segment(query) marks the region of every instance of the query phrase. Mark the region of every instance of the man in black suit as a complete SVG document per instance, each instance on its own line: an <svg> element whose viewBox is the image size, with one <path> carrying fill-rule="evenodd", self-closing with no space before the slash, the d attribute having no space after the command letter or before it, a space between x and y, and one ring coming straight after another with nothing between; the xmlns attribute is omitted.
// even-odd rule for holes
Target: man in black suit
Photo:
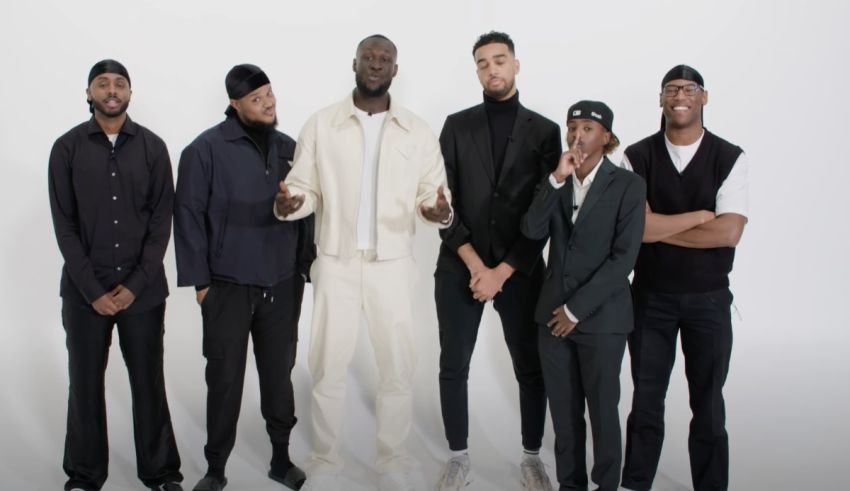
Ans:
<svg viewBox="0 0 850 491"><path fill-rule="evenodd" d="M442 490L459 490L468 483L470 464L467 452L468 418L467 382L470 362L485 302L492 300L499 315L519 386L522 442L525 451L521 465L523 486L531 490L552 488L538 455L542 440L546 404L533 315L543 273L541 253L546 239L532 240L522 237L519 224L533 197L536 184L554 168L561 152L560 130L557 124L523 107L519 102L514 80L519 68L513 42L506 33L491 32L481 36L472 48L478 76L484 91L484 103L448 116L440 137L449 185L456 204L452 226L441 231L442 243L435 275L435 295L440 331L440 388L442 412L447 440L453 455L446 465L438 487Z"/></svg>
<svg viewBox="0 0 850 491"><path fill-rule="evenodd" d="M556 170L544 179L522 223L522 233L534 241L551 237L549 259L535 317L539 325L539 350L556 439L555 447L557 474L561 490L587 490L588 483L585 461L586 432L584 415L585 401L588 406L592 430L594 461L591 477L601 491L617 490L622 453L618 408L620 390L619 375L627 337L633 326L632 303L628 278L637 258L643 232L646 188L643 178L615 166L606 156L620 143L612 132L613 112L602 102L581 100L569 109L567 121L567 144L571 149L562 155Z"/></svg>

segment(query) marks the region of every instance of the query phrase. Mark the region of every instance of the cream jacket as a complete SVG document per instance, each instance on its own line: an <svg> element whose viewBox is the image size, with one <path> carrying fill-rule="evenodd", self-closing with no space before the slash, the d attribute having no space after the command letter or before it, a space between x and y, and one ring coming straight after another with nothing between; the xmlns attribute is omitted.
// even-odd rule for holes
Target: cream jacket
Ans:
<svg viewBox="0 0 850 491"><path fill-rule="evenodd" d="M284 181L292 194L305 196L304 204L299 210L285 218L275 213L279 219L296 220L316 212L315 242L321 253L349 258L357 253L357 217L359 206L363 160L363 131L354 111L353 96L349 95L341 101L317 112L305 124L298 139L292 169ZM390 106L381 134L377 186L377 240L376 253L379 260L394 259L411 255L416 213L426 223L441 228L449 226L425 220L420 211L421 204L434 205L438 187L442 185L447 199L451 202L443 160L438 140L425 121L393 101Z"/></svg>

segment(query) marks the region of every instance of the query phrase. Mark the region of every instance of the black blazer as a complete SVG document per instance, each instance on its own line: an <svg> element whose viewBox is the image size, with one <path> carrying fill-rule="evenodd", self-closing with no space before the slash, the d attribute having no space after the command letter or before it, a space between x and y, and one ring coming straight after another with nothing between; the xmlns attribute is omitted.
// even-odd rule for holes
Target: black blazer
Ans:
<svg viewBox="0 0 850 491"><path fill-rule="evenodd" d="M451 226L440 231L442 243L436 269L468 274L466 266L457 254L457 248L469 242L487 266L494 267L504 260L520 272L530 273L540 258L545 239L530 240L520 233L520 221L534 197L535 188L543 176L547 175L556 167L561 151L560 128L556 123L520 105L498 180L494 168L488 122L483 103L448 116L441 132L440 143L446 166L448 185L452 193L454 216Z"/></svg>
<svg viewBox="0 0 850 491"><path fill-rule="evenodd" d="M563 187L556 189L548 182L547 174L522 222L522 233L534 241L551 237L545 277L534 318L539 324L546 324L551 318L554 309L565 304L579 320L576 330L587 333L627 333L633 329L633 314L628 276L634 267L641 243L645 220L646 184L640 176L616 166L606 157L602 162L574 224L571 220L573 187L570 179Z"/></svg>

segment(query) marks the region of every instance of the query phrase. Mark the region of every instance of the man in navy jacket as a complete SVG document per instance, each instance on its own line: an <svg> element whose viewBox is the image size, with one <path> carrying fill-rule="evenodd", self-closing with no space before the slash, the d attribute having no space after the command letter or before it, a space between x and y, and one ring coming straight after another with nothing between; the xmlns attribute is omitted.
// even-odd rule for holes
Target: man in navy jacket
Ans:
<svg viewBox="0 0 850 491"><path fill-rule="evenodd" d="M275 98L267 75L255 65L233 66L225 81L230 103L225 121L204 132L183 151L179 165L175 209L175 239L179 286L195 286L203 320L203 353L206 358L208 440L204 450L208 465L207 473L194 489L198 491L218 490L226 486L225 465L234 445L246 364L248 337L252 336L260 383L262 412L273 448L269 477L295 490L304 482L304 473L290 461L288 450L290 432L295 423L293 392L290 376L296 357L297 331L304 285L314 254L312 217L296 222L279 222L271 212L278 184L289 171L295 148L295 140L276 130Z"/></svg>

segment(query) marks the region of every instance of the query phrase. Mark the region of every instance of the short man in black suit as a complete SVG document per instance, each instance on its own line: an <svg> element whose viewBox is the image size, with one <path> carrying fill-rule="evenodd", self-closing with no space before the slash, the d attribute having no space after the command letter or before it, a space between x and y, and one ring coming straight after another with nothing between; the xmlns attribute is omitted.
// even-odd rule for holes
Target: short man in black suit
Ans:
<svg viewBox="0 0 850 491"><path fill-rule="evenodd" d="M581 101L569 108L567 120L567 144L571 149L562 155L556 170L544 179L522 223L522 232L533 241L551 237L546 273L535 317L540 326L539 333L540 356L556 439L555 449L557 474L561 490L586 490L588 486L585 458L586 432L584 414L585 402L588 406L592 430L594 462L591 477L601 491L614 491L618 488L622 449L618 409L620 391L619 376L628 333L633 329L632 304L628 277L636 261L643 233L646 186L640 177L616 166L605 156L617 146L618 140L612 132L613 113L603 102Z"/></svg>
<svg viewBox="0 0 850 491"><path fill-rule="evenodd" d="M521 466L523 486L531 490L552 488L538 455L544 428L546 402L537 346L534 309L543 275L542 249L546 239L529 240L520 233L520 220L531 202L536 185L554 168L561 152L560 130L557 124L520 105L514 79L519 70L519 61L515 58L513 42L507 34L492 31L481 36L472 48L478 76L484 91L484 103L448 116L440 137L450 188L456 204L452 226L441 231L442 243L435 275L435 293L440 335L440 388L442 412L447 440L453 455L446 465L439 484L440 490L458 490L467 484L471 464L467 453L468 419L467 383L470 363L485 302L492 300L499 315L519 386L523 455Z"/></svg>
<svg viewBox="0 0 850 491"><path fill-rule="evenodd" d="M731 296L728 275L732 268L735 250L747 220L748 190L746 156L740 148L703 128L702 111L709 98L701 75L687 64L673 67L663 78L659 100L663 115L661 130L625 149L624 167L631 168L647 181L646 229L634 276L635 330L629 340L634 397L627 425L626 451L622 487L639 491L650 490L656 473L664 436L664 401L675 357L677 338L680 332L692 414L688 444L694 490L727 490L729 458L723 392L732 350Z"/></svg>

